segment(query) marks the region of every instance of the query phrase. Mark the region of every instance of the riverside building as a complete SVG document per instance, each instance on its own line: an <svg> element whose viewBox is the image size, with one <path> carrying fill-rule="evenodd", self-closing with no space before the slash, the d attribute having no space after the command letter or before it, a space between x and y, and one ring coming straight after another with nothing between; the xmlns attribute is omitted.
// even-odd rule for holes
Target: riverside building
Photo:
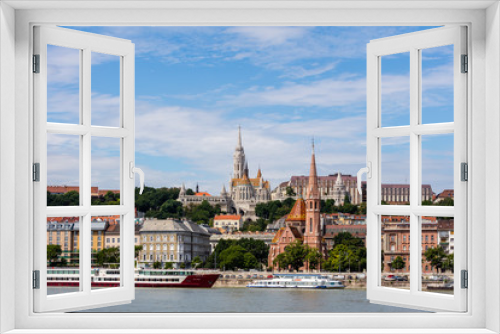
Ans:
<svg viewBox="0 0 500 334"><path fill-rule="evenodd" d="M139 265L152 266L154 262L166 263L171 262L174 268L180 268L181 264L188 265L197 256L204 262L210 253L210 233L205 227L187 220L168 219L164 220L152 219L145 220L139 233L142 249L139 254Z"/></svg>
<svg viewBox="0 0 500 334"><path fill-rule="evenodd" d="M344 174L338 173L326 176L318 176L318 185L322 200L330 199L335 201L335 205L343 205L347 195L351 204L359 204L366 201L366 182L362 181L362 196L357 190L357 177L348 174ZM300 175L302 176L292 176L289 181L283 182L276 188L271 193L272 200L283 200L290 197L296 199L300 196L304 197L307 192L308 176ZM381 184L381 200L389 204L405 204L409 203L409 184ZM425 184L422 187L422 201L432 201L436 196L432 190L431 185ZM289 190L293 190L294 195L288 194Z"/></svg>

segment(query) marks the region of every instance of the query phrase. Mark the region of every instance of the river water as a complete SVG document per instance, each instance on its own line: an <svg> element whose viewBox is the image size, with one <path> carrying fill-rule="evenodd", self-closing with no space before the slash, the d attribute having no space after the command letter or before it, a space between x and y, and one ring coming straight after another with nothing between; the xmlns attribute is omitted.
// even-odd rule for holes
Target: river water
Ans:
<svg viewBox="0 0 500 334"><path fill-rule="evenodd" d="M218 312L227 313L253 313L306 312L310 313L331 312L422 312L417 310L372 304L366 298L366 289L331 289L327 290L319 289L262 289L240 288L217 288L205 289L183 288L136 288L135 299L130 304L86 310L82 312L123 312L136 313L143 312L152 313L156 312L160 313L167 312L202 313ZM49 288L49 294L56 294L75 291L75 288Z"/></svg>

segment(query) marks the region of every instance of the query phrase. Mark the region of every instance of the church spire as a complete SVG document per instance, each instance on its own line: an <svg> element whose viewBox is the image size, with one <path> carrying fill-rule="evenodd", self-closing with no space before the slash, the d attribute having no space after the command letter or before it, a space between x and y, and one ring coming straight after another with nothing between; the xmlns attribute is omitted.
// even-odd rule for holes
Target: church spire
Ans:
<svg viewBox="0 0 500 334"><path fill-rule="evenodd" d="M312 145L312 151L310 169L308 188L307 193L307 197L308 199L312 199L319 198L319 192L317 178L317 174L315 158L314 144L314 140L313 138Z"/></svg>
<svg viewBox="0 0 500 334"><path fill-rule="evenodd" d="M238 146L236 147L241 148L242 148L241 130L241 126L238 126Z"/></svg>
<svg viewBox="0 0 500 334"><path fill-rule="evenodd" d="M237 179L242 178L245 171L244 169L246 158L245 160L245 155L244 150L242 145L241 132L241 128L242 127L238 126L238 143L235 149L233 156L233 177Z"/></svg>
<svg viewBox="0 0 500 334"><path fill-rule="evenodd" d="M343 184L342 177L340 171L338 171L338 176L336 181L336 185L340 185Z"/></svg>

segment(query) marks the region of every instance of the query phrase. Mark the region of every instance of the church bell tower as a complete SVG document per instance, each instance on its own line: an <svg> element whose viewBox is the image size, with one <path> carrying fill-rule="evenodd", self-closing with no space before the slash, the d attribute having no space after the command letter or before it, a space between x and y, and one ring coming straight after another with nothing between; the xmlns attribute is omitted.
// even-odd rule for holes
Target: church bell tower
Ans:
<svg viewBox="0 0 500 334"><path fill-rule="evenodd" d="M320 204L321 198L318 183L314 147L314 141L312 147L312 153L310 171L305 204L306 204L306 217L304 239L304 244L305 244L312 248L317 248L322 254L321 243L322 237L321 233L320 212Z"/></svg>

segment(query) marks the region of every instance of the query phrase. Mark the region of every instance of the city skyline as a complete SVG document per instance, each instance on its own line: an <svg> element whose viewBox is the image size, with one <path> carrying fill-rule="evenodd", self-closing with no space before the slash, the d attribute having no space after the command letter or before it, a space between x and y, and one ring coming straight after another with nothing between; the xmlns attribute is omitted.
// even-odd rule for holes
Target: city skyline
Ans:
<svg viewBox="0 0 500 334"><path fill-rule="evenodd" d="M237 141L238 124L242 126L243 145L249 162L250 176L255 176L259 167L273 189L293 175L307 175L311 136L315 138L319 176L338 172L354 175L365 163L366 119L365 111L366 45L370 40L430 28L423 27L72 27L80 30L129 39L136 44L136 164L146 172L146 186L158 186L195 188L198 182L200 189L216 195L230 179L232 155ZM92 58L94 69L92 83L94 119L107 125L113 124L118 103L116 79L112 78L117 62L110 56L97 56ZM49 94L49 105L58 106L48 114L49 121L67 122L68 107L64 94L75 95L74 76L65 75L79 67L57 52L48 74L55 73L53 84L60 89L57 96ZM69 138L59 138L49 141L49 152L57 152L58 156L49 156L49 184L73 184L79 179L74 167L77 156ZM118 186L117 160L118 145L98 140L93 148L93 186L112 189ZM442 151L450 148L450 141L444 141L424 147L423 155L429 157L423 171L424 183L430 183L436 193L454 186L449 174L449 156L441 155ZM408 90L405 80L407 74L397 60L388 68L386 101L393 101L387 115L388 125L397 125L406 108L400 99ZM442 108L450 105L449 82L435 79L446 75L444 58L449 50L440 50L427 58L435 62L423 76L434 83L434 92L443 92L430 108ZM387 153L390 169L388 174L401 183L409 179L409 162L401 161L401 150L394 149ZM437 113L431 113L434 121L442 121Z"/></svg>

